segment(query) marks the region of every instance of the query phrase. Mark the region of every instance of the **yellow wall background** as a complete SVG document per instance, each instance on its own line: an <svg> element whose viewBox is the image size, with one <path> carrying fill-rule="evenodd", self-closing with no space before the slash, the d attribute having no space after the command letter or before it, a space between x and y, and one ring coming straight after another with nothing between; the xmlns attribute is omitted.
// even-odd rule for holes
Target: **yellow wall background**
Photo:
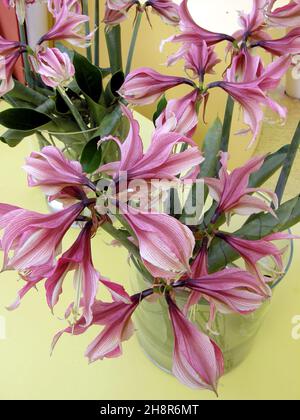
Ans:
<svg viewBox="0 0 300 420"><path fill-rule="evenodd" d="M28 399L115 400L137 399L160 400L168 399L189 400L217 400L213 394L191 390L183 386L170 375L164 373L145 357L135 337L124 345L124 357L107 360L89 366L83 355L85 348L99 332L99 328L95 327L85 335L77 337L63 337L52 357L48 355L52 336L65 325L61 320L62 306L52 316L46 304L43 287L39 287L39 293L33 290L24 300L17 312L9 313L4 309L13 299L21 286L14 272L2 273L0 285L0 319L5 320L6 340L0 340L0 400ZM300 291L299 275L300 259L295 257L290 272L278 288L268 314L249 357L239 368L222 378L220 385L220 400L300 400L300 362L299 358L300 340L292 339L292 320L300 311L299 301ZM0 172L1 201L43 212L47 211L44 197L39 189L27 189L26 177L21 168L25 158L36 146L29 138L16 149L2 148ZM133 274L127 265L127 253L122 249L113 249L107 245L111 239L106 235L97 235L93 242L95 264L102 274L117 282L124 283L129 291ZM159 70L166 56L158 53L159 40L173 33L173 29L163 25L153 16L153 31L145 24L138 46L135 67L142 65L152 65ZM263 133L265 147L270 151L265 142L268 138L289 139L299 119L298 102L291 101L291 126L280 128L280 132ZM225 97L218 95L210 101L208 117L212 121L218 111L222 117ZM235 157L243 153L247 140L242 137L233 137L232 141L236 148ZM65 286L65 304L74 298L71 279ZM123 28L125 45L128 45L133 17ZM147 139L149 134L149 122L141 120L142 136ZM73 228L65 241L65 245L70 245L79 233ZM300 254L300 241L295 241L295 256ZM201 125L197 138L202 139L206 127ZM101 55L102 63L107 62L104 46ZM296 235L300 235L300 227L296 226L292 232ZM151 116L151 109L144 108L142 112ZM300 186L297 178L293 186ZM276 143L275 149L281 145ZM9 174L10 182L6 182Z"/></svg>
<svg viewBox="0 0 300 420"><path fill-rule="evenodd" d="M177 50L180 44L176 45L167 44L162 54L160 50L161 41L173 35L177 29L162 22L160 17L151 13L150 17L152 24L152 29L144 16L136 48L133 64L133 68L144 67L151 67L160 72L166 74L184 76L182 62L177 63L175 66L168 68L164 65L168 56ZM251 135L242 136L236 134L243 126L243 116L238 106L236 105L230 145L231 165L235 166L245 161L252 156L255 151L255 146L251 149L247 151L247 146L251 139ZM213 122L218 115L222 120L223 118L227 96L222 90L214 89L211 94L206 113L206 126L202 120L199 125L199 129L195 135L195 139L200 145L208 128ZM124 62L126 62L127 55L131 37L135 13L132 9L128 20L122 23L122 31L123 53ZM108 59L104 36L104 24L102 23L100 28L101 44L100 58L102 66L108 66ZM227 60L216 67L216 75L207 77L207 80L217 80L221 78L225 68L229 63ZM186 87L179 87L168 92L167 97L171 98L183 96L188 91ZM151 119L157 105L149 105L151 106L140 107L136 109L147 117ZM222 43L216 47L216 51L221 59L225 60L225 50L226 44ZM101 4L101 20L103 19L105 0L100 0ZM93 19L93 1L90 1L91 15ZM274 34L280 36L280 30ZM265 54L264 58L269 59Z"/></svg>

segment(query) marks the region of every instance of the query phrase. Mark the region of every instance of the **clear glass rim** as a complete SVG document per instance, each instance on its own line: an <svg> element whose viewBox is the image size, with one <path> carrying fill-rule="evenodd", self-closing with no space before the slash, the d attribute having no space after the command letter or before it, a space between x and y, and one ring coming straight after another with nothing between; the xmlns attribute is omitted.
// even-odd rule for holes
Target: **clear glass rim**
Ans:
<svg viewBox="0 0 300 420"><path fill-rule="evenodd" d="M88 134L96 132L101 128L101 126L97 126L99 127L90 128L86 130L77 131L71 132L59 132L47 130L37 130L38 133L45 135L45 134L48 135L57 137L60 136L72 136Z"/></svg>

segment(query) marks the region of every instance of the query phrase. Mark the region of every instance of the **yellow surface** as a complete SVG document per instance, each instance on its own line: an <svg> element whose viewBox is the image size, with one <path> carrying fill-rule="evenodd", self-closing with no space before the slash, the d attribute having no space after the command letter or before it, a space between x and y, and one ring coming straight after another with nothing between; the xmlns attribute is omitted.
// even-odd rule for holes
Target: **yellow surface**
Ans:
<svg viewBox="0 0 300 420"><path fill-rule="evenodd" d="M39 287L39 293L32 291L16 312L10 313L5 310L5 306L11 302L21 285L17 283L17 275L11 272L1 274L0 289L0 316L4 317L6 326L7 340L0 340L0 399L183 399L216 399L213 395L207 392L196 392L184 387L171 376L160 371L145 357L135 338L124 345L124 354L122 358L100 362L89 366L83 355L85 349L99 331L97 327L80 337L64 337L58 345L52 358L49 357L50 342L55 332L63 327L63 323L57 318L62 314L62 305L53 317L46 305L43 287ZM292 340L292 318L300 313L300 284L299 280L300 264L299 256L300 242L296 246L296 256L288 276L278 288L265 323L259 334L250 357L238 368L223 378L220 385L220 399L300 399L300 341ZM0 186L1 201L40 211L46 210L43 196L40 191L27 188L25 175L21 168L25 157L33 146L31 140L26 140L16 149L11 149L1 144ZM100 235L94 241L94 259L97 267L103 275L129 286L131 273L127 263L127 256L125 251L106 246L110 238ZM65 304L73 298L70 280L66 290ZM142 119L143 137L149 133L149 124ZM78 231L72 230L67 240L68 244L73 241ZM300 226L294 229L295 234L300 234Z"/></svg>

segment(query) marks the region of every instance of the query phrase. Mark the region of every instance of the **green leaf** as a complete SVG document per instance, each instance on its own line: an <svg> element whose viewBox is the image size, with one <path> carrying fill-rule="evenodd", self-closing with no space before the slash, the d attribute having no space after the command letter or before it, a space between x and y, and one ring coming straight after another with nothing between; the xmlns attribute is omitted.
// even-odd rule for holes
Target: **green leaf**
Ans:
<svg viewBox="0 0 300 420"><path fill-rule="evenodd" d="M159 117L163 112L166 108L168 103L165 94L161 99L158 104L157 109L153 116L153 120L154 126Z"/></svg>
<svg viewBox="0 0 300 420"><path fill-rule="evenodd" d="M107 113L108 112L107 108L106 108L100 104L97 103L87 96L86 95L86 99L89 109L90 109L93 120L96 124L98 126L101 122Z"/></svg>
<svg viewBox="0 0 300 420"><path fill-rule="evenodd" d="M103 79L107 77L111 74L111 69L109 68L101 68L100 66L100 70L102 74Z"/></svg>
<svg viewBox="0 0 300 420"><path fill-rule="evenodd" d="M276 187L276 193L280 204L282 200L291 172L292 168L296 158L299 151L300 143L300 122L299 122L291 143L289 149L288 153L284 162L282 170Z"/></svg>
<svg viewBox="0 0 300 420"><path fill-rule="evenodd" d="M85 97L86 101L91 113L93 121L98 125L104 117L107 111L99 102L102 95L103 90L102 75L100 69L89 62L86 58L79 54L75 52L74 60L74 64L76 72L75 75L76 81L78 86L83 93Z"/></svg>
<svg viewBox="0 0 300 420"><path fill-rule="evenodd" d="M122 117L122 113L121 109L118 105L113 111L105 116L102 121L99 128L95 134L95 136L104 137L111 135L113 135L118 128L119 124L121 123Z"/></svg>
<svg viewBox="0 0 300 420"><path fill-rule="evenodd" d="M123 70L122 56L121 37L121 29L120 25L116 25L116 26L108 28L105 33L108 53L109 53L110 65L111 70L112 74Z"/></svg>
<svg viewBox="0 0 300 420"><path fill-rule="evenodd" d="M115 154L115 159L111 159L110 156L108 161L110 162L118 158L118 153L119 149L113 140L110 140L103 142L98 146L99 142L101 138L98 136L90 140L85 146L82 152L81 158L80 160L84 170L87 173L93 173L99 168L101 164L107 163L107 155L115 150L111 150L112 146L116 146L117 150Z"/></svg>
<svg viewBox="0 0 300 420"><path fill-rule="evenodd" d="M115 102L119 97L118 91L119 91L123 84L125 79L124 73L122 71L118 71L120 72L115 73L112 77L106 88L105 93L105 101L107 105L108 106L109 106Z"/></svg>
<svg viewBox="0 0 300 420"><path fill-rule="evenodd" d="M33 105L38 106L43 104L48 98L44 95L32 89L28 86L25 86L16 80L15 81L15 85L13 90L9 93L10 97L31 103Z"/></svg>
<svg viewBox="0 0 300 420"><path fill-rule="evenodd" d="M70 90L77 95L80 95L81 93L81 91L75 79L74 78L68 86L69 91Z"/></svg>
<svg viewBox="0 0 300 420"><path fill-rule="evenodd" d="M31 103L14 97L8 94L5 94L3 98L11 107L24 108L35 108L36 106Z"/></svg>
<svg viewBox="0 0 300 420"><path fill-rule="evenodd" d="M49 99L35 109L37 111L46 114L51 115L52 113L55 109L55 102L53 99Z"/></svg>
<svg viewBox="0 0 300 420"><path fill-rule="evenodd" d="M293 226L300 222L300 196L298 196L281 205L276 212L277 218L269 214L262 213L255 216L252 220L248 222L240 229L233 234L244 239L255 240L263 238L273 233L282 232L286 231ZM228 264L233 262L239 258L239 254L234 251L229 245L217 238L213 240L209 253L209 263L210 271L213 272L217 271L224 267Z"/></svg>
<svg viewBox="0 0 300 420"><path fill-rule="evenodd" d="M203 147L202 149L204 153L205 157L205 161L201 165L201 171L198 178L210 177L214 177L217 173L218 167L218 155L220 151L221 138L222 134L222 122L218 117L213 124L209 129L205 137ZM194 184L188 198L188 202L196 203L196 187ZM208 188L204 185L204 203L208 195ZM186 214L183 214L181 218L182 222L186 222ZM210 216L210 211L206 215L206 221Z"/></svg>
<svg viewBox="0 0 300 420"><path fill-rule="evenodd" d="M227 103L226 106L224 119L222 133L221 147L221 151L226 152L228 152L231 130L233 116L234 108L234 101L231 96L228 95Z"/></svg>
<svg viewBox="0 0 300 420"><path fill-rule="evenodd" d="M289 149L289 144L280 149L276 152L267 156L263 165L260 170L255 173L251 175L249 182L249 188L256 188L262 185L279 170L285 160ZM209 224L215 212L217 205L215 205L206 213L204 223ZM226 221L224 214L219 219L216 225L217 228L224 224ZM253 215L247 220L250 221L257 216Z"/></svg>
<svg viewBox="0 0 300 420"><path fill-rule="evenodd" d="M219 160L218 155L221 149L222 131L222 124L221 119L217 118L214 123L207 132L202 149L204 154L205 160L201 166L201 178L208 177L214 177L217 175L218 165Z"/></svg>
<svg viewBox="0 0 300 420"><path fill-rule="evenodd" d="M104 117L95 135L102 138L113 135L119 135L118 131L122 124L123 115L121 109L118 105L115 109ZM118 159L119 149L115 142L108 141L103 144L102 149L103 154L102 155L102 163L107 163Z"/></svg>
<svg viewBox="0 0 300 420"><path fill-rule="evenodd" d="M51 118L45 114L32 109L20 108L13 108L4 111L0 113L0 124L6 127L6 128L24 131L29 131L43 126L50 122Z"/></svg>
<svg viewBox="0 0 300 420"><path fill-rule="evenodd" d="M86 143L86 139L83 133L78 132L78 125L71 119L67 117L66 118L62 117L55 117L52 122L47 125L47 129L49 132L58 133L54 136L63 143L70 149L74 150L77 154L76 159L80 159L79 158Z"/></svg>
<svg viewBox="0 0 300 420"><path fill-rule="evenodd" d="M102 75L100 69L92 64L83 56L76 52L74 56L75 76L78 85L83 93L93 100L94 102L98 103L102 94L103 89L102 80Z"/></svg>
<svg viewBox="0 0 300 420"><path fill-rule="evenodd" d="M92 173L98 169L101 163L102 155L102 150L100 146L98 149L98 145L100 138L101 137L95 137L88 142L84 148L81 157L81 162L83 169L86 173Z"/></svg>
<svg viewBox="0 0 300 420"><path fill-rule="evenodd" d="M6 132L0 135L0 138L1 142L5 143L10 147L15 147L26 137L30 136L34 134L34 131L27 132L15 130L7 130Z"/></svg>
<svg viewBox="0 0 300 420"><path fill-rule="evenodd" d="M260 187L262 185L278 171L283 164L287 156L289 149L289 144L280 149L276 152L267 156L263 165L260 170L250 176L249 187L252 188Z"/></svg>

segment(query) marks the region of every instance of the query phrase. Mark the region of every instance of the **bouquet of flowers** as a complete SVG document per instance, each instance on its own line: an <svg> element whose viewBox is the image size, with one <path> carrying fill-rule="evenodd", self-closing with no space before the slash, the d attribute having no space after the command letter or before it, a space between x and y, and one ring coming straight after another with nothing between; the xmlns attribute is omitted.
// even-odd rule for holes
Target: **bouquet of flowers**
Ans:
<svg viewBox="0 0 300 420"><path fill-rule="evenodd" d="M291 143L271 155L255 157L241 167L228 172L228 153L234 104L241 106L247 130L253 132L252 145L256 140L263 117L263 106L271 108L284 120L287 111L270 96L292 64L292 55L300 51L300 4L293 0L283 8L277 8L275 0L254 0L251 14L241 12L239 18L241 29L232 35L211 32L197 25L190 14L187 0L178 6L170 0L106 0L104 21L106 40L110 58L110 69L102 69L99 64L99 2L96 1L96 29L90 32L81 2L74 0L48 0L48 7L55 24L33 50L26 43L0 39L0 94L12 107L0 114L0 123L8 129L1 140L13 147L24 138L36 133L44 147L28 156L24 167L30 187L40 187L52 199L64 203L63 210L49 214L41 214L6 204L0 204L1 247L4 254L3 270L16 270L25 283L11 309L16 309L24 296L39 285L44 284L49 308L53 311L61 297L64 281L69 272L74 272L74 300L65 311L66 327L54 337L53 348L63 334L82 335L93 325L99 325L99 334L86 350L90 362L122 355L122 343L131 337L134 331L132 316L146 302L165 301L174 335L173 374L183 383L193 388L217 391L218 381L224 373L224 358L216 337L215 319L218 313L247 315L256 311L272 297L272 288L284 272L283 252L274 242L294 238L288 230L300 221L300 196L283 203L284 192L300 143L300 124ZM169 66L181 59L185 75L167 76L146 67L131 71L133 55L141 21L144 16L151 22L150 9L178 29L169 42L180 44L180 50L167 61ZM92 239L101 230L112 236L113 244L126 247L135 267L144 280L145 288L132 296L119 284L104 278L94 266L91 247ZM229 94L223 123L218 118L208 132L201 150L192 138L201 119L215 92L220 89ZM146 151L131 107L157 102L151 145ZM134 8L136 15L126 69L122 65L121 26ZM222 79L207 83L206 78L223 59L217 56L214 46L222 41L229 59ZM211 308L206 330L201 330L192 322L191 311L202 300ZM13 80L13 68L20 56L24 57L26 72L26 87ZM69 249L62 251L62 240L75 222L80 228L78 238ZM191 91L181 99L167 99L166 91L183 84ZM274 40L266 29L273 26L289 27L288 35ZM50 47L49 42L64 41L87 49L87 58L61 44ZM263 184L281 168L281 172L275 192L263 188ZM10 5L16 5L21 25L24 19L25 5L35 1L17 0ZM112 297L112 303L99 300L98 291L107 288ZM276 58L266 65L259 54L263 49ZM240 228L232 233L231 220L234 216L243 219ZM187 295L184 305L179 304L177 297L183 290ZM266 274L264 266L271 257L274 268ZM65 146L56 148L53 133ZM95 54L89 46L94 36ZM50 143L45 136L45 132L50 132Z"/></svg>

